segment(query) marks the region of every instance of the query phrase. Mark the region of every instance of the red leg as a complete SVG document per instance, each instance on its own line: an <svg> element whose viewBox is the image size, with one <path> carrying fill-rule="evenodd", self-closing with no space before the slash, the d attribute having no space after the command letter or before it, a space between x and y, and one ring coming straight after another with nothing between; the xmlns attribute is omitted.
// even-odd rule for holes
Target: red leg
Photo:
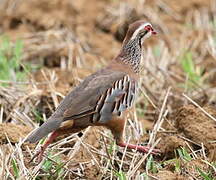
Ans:
<svg viewBox="0 0 216 180"><path fill-rule="evenodd" d="M116 144L119 145L121 147L127 147L129 149L135 149L141 152L148 153L150 149L150 147L136 145L124 143L125 142L121 142ZM151 152L151 154L156 154L160 153L160 150L156 149L153 149Z"/></svg>
<svg viewBox="0 0 216 180"><path fill-rule="evenodd" d="M129 149L137 149L138 151L146 153L149 152L150 148L150 147L141 146L137 145L129 144L123 142L123 135L125 123L125 119L123 118L118 118L114 119L113 117L113 119L109 121L109 125L108 123L107 126L112 132L114 136L114 137L116 140L117 145L121 146L122 147L127 147ZM151 152L151 154L156 154L160 153L160 150L154 149Z"/></svg>
<svg viewBox="0 0 216 180"><path fill-rule="evenodd" d="M40 163L42 161L43 157L43 155L46 149L49 145L50 144L54 141L53 140L60 134L56 131L54 131L46 141L44 145L42 146L41 147L40 151L39 151L35 154L31 160L31 161L38 156L38 157L37 160L38 158L38 163Z"/></svg>

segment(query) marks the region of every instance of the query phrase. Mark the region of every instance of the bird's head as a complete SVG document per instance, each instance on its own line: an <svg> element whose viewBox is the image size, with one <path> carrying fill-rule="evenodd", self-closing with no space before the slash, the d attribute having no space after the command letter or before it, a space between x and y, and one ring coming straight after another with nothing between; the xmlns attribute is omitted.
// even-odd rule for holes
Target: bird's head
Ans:
<svg viewBox="0 0 216 180"><path fill-rule="evenodd" d="M130 41L136 39L139 41L139 45L141 46L146 38L150 37L152 35L158 34L157 33L154 29L151 24L142 20L138 20L140 21L137 21L131 24L128 29L127 33L124 40L124 44L125 44Z"/></svg>
<svg viewBox="0 0 216 180"><path fill-rule="evenodd" d="M144 40L152 35L157 34L156 32L150 23L146 23L146 22L142 20L134 22L130 25L127 32L121 49L120 52L114 60L121 61L126 64L131 66L135 73L138 73L139 71L139 67L140 63L143 58L142 47Z"/></svg>

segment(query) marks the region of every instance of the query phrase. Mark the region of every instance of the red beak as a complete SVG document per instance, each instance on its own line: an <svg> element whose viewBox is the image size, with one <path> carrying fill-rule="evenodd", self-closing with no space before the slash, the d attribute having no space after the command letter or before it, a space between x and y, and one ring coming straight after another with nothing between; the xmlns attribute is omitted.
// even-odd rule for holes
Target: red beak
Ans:
<svg viewBox="0 0 216 180"><path fill-rule="evenodd" d="M153 30L152 33L154 35L158 34L157 33L157 32Z"/></svg>

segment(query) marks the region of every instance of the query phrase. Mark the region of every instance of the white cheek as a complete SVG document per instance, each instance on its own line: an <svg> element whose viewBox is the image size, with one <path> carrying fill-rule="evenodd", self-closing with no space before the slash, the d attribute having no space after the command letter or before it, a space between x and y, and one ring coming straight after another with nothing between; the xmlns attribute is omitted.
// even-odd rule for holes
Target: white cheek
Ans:
<svg viewBox="0 0 216 180"><path fill-rule="evenodd" d="M141 40L141 44L143 44L145 39L144 36Z"/></svg>
<svg viewBox="0 0 216 180"><path fill-rule="evenodd" d="M146 40L145 39L149 38L152 34L153 33L149 32L141 39L141 44L144 44L142 43Z"/></svg>
<svg viewBox="0 0 216 180"><path fill-rule="evenodd" d="M143 52L142 50L141 55L141 60L140 61L142 65L144 63Z"/></svg>

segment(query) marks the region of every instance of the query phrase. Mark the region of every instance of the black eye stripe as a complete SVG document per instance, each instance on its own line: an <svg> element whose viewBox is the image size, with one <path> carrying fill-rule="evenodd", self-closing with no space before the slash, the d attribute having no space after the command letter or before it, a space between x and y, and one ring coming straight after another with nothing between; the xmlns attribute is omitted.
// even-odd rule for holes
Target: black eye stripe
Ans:
<svg viewBox="0 0 216 180"><path fill-rule="evenodd" d="M146 29L145 31L143 31L139 33L140 37L141 38L145 36L148 32Z"/></svg>
<svg viewBox="0 0 216 180"><path fill-rule="evenodd" d="M144 30L146 31L143 31L139 33L139 37L138 42L139 40L139 44L140 48L142 44L141 42L142 38L150 31Z"/></svg>

